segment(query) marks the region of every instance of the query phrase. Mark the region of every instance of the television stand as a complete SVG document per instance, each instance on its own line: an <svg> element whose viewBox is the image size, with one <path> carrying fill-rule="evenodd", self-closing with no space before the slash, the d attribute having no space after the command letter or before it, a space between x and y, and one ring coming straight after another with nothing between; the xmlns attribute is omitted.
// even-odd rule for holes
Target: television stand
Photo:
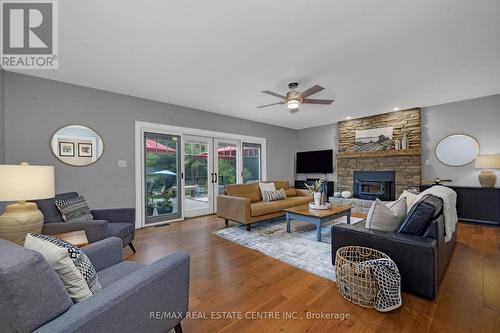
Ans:
<svg viewBox="0 0 500 333"><path fill-rule="evenodd" d="M320 179L318 178L308 178L305 180L295 180L294 185L295 188L300 189L307 189L305 185L305 184L310 185L314 183L316 181ZM326 181L326 197L333 196L334 190L334 181Z"/></svg>

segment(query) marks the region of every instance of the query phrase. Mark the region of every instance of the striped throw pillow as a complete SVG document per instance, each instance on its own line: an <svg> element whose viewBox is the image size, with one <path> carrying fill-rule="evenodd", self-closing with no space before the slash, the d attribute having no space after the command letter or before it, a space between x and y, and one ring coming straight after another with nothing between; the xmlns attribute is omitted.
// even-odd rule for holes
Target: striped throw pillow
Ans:
<svg viewBox="0 0 500 333"><path fill-rule="evenodd" d="M263 192L263 200L264 202L268 202L286 199L286 194L284 189L279 189L281 190L269 191Z"/></svg>
<svg viewBox="0 0 500 333"><path fill-rule="evenodd" d="M69 222L70 221L92 221L93 217L90 211L90 209L85 199L81 196L72 199L64 200L56 200L55 204L62 216L63 221Z"/></svg>

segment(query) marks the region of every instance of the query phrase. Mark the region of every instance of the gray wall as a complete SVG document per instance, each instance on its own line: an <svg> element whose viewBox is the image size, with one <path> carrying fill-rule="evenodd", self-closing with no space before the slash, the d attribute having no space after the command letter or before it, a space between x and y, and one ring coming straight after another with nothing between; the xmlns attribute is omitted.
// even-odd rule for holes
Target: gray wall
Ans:
<svg viewBox="0 0 500 333"><path fill-rule="evenodd" d="M5 97L4 92L4 73L5 73L3 69L0 69L0 164L3 164L5 161L5 134L4 117L5 113L4 106ZM4 202L0 202L0 212L3 212L5 204Z"/></svg>
<svg viewBox="0 0 500 333"><path fill-rule="evenodd" d="M4 91L4 70L0 68L0 164L3 164L5 160L5 136L4 117L5 113L4 106L5 96Z"/></svg>
<svg viewBox="0 0 500 333"><path fill-rule="evenodd" d="M422 116L422 168L422 179L432 179L436 177L452 179L455 185L480 186L477 177L480 171L474 168L473 163L460 167L451 167L443 164L437 160L434 151L439 140L450 134L463 133L473 136L480 142L480 154L500 154L500 95L491 96L423 108ZM426 166L426 161L431 164ZM500 186L499 181L496 186Z"/></svg>
<svg viewBox="0 0 500 333"><path fill-rule="evenodd" d="M269 179L286 179L292 181L294 177L293 163L297 138L295 130L274 126L178 106L161 103L29 76L6 72L6 111L5 115L6 133L6 161L11 164L26 160L33 164L54 165L56 169L56 192L75 190L81 192L88 199L91 206L97 208L108 207L135 206L134 149L134 124L135 120L233 133L267 138L267 173ZM49 138L57 129L68 124L81 124L89 126L101 134L105 147L104 155L97 163L86 167L73 167L62 164L52 154L49 148ZM127 160L127 168L117 168L117 160Z"/></svg>
<svg viewBox="0 0 500 333"><path fill-rule="evenodd" d="M297 131L297 146L296 150L299 151L320 150L333 149L334 155L337 150L337 145L338 141L337 134L337 124L335 124L320 126ZM324 174L297 174L296 178L299 180L304 180L307 178L317 178L324 177ZM327 175L327 179L336 181L336 166L333 173Z"/></svg>
<svg viewBox="0 0 500 333"><path fill-rule="evenodd" d="M494 95L485 97L428 107L422 109L422 179L432 179L439 177L443 179L448 178L452 179L454 185L479 186L477 178L480 171L474 168L472 163L462 167L451 167L443 164L435 157L434 150L439 140L450 134L463 133L473 136L479 141L481 149L480 154L500 154L500 95ZM305 150L326 149L337 145L337 125L326 125L297 131L297 150ZM329 145L327 140L336 140ZM299 180L304 178L303 174L298 176ZM496 185L500 186L500 180Z"/></svg>

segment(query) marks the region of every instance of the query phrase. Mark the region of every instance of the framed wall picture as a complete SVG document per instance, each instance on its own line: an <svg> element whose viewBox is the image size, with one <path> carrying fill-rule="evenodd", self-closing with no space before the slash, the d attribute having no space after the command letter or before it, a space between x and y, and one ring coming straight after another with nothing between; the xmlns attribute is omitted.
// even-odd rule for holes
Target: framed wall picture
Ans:
<svg viewBox="0 0 500 333"><path fill-rule="evenodd" d="M72 142L59 142L59 156L72 157L76 156L75 155L74 148L74 143Z"/></svg>
<svg viewBox="0 0 500 333"><path fill-rule="evenodd" d="M78 143L78 156L81 157L92 157L92 143Z"/></svg>

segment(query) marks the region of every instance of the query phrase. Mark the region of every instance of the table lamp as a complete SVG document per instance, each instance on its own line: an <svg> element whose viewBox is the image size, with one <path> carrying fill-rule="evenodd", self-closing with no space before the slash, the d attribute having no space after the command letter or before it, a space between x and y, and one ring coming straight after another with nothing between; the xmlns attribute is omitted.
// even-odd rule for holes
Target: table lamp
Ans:
<svg viewBox="0 0 500 333"><path fill-rule="evenodd" d="M32 166L23 161L20 165L0 165L0 201L17 201L17 203L11 204L6 207L5 211L0 217L0 238L8 240L23 245L27 232L41 232L44 218L42 213L38 209L37 204L25 201L30 200L35 200L55 197L54 180L54 168L51 166Z"/></svg>
<svg viewBox="0 0 500 333"><path fill-rule="evenodd" d="M482 187L494 187L496 183L497 178L495 172L488 169L496 169L500 168L500 155L499 154L495 155L478 155L475 160L475 168L482 169L487 169L481 171L479 175L479 181Z"/></svg>

